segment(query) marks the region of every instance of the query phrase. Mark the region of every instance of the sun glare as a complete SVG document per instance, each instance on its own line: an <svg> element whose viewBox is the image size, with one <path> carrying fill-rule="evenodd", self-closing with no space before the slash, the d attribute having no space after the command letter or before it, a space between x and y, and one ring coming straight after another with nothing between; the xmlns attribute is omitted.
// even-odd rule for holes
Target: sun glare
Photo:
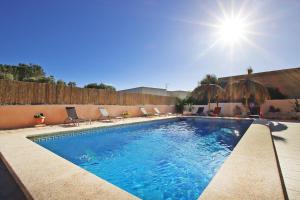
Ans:
<svg viewBox="0 0 300 200"><path fill-rule="evenodd" d="M240 19L232 17L233 18L228 18L222 21L218 27L217 33L220 40L224 42L225 44L232 45L238 44L242 39L246 37L246 24Z"/></svg>
<svg viewBox="0 0 300 200"><path fill-rule="evenodd" d="M266 35L265 33L259 31L258 28L264 23L268 21L272 20L272 17L263 18L259 17L259 13L260 7L255 6L251 2L246 0L236 1L229 1L232 3L224 3L225 1L220 0L216 0L218 8L212 12L208 8L207 13L210 18L205 21L197 21L181 19L175 19L180 22L203 26L207 27L211 32L207 38L209 42L207 48L203 49L199 56L203 56L213 49L217 47L228 52L231 57L240 49L247 47L251 47L264 54L267 55L268 53L254 41L258 37Z"/></svg>

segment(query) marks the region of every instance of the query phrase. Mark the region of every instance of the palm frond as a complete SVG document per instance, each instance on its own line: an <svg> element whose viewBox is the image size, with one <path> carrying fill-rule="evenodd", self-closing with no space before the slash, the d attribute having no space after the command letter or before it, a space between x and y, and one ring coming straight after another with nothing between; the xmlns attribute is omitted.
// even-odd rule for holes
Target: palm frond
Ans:
<svg viewBox="0 0 300 200"><path fill-rule="evenodd" d="M270 99L270 97L267 89L261 84L257 82L253 81L249 79L244 79L246 80L241 80L228 85L225 87L226 93L226 98L230 101L240 101L244 98L248 98L247 99L251 96L253 96L254 97L256 102L262 104L266 99Z"/></svg>
<svg viewBox="0 0 300 200"><path fill-rule="evenodd" d="M194 89L191 94L192 97L200 100L206 98L215 98L217 95L219 99L222 99L224 95L224 89L218 85L216 84L202 84Z"/></svg>

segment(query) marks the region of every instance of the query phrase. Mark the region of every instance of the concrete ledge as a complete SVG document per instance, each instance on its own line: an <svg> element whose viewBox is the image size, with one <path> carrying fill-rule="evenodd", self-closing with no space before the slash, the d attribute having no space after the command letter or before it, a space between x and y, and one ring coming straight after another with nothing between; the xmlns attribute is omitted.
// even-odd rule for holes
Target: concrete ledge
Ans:
<svg viewBox="0 0 300 200"><path fill-rule="evenodd" d="M258 124L252 124L233 151L221 167L210 183L199 198L201 200L228 199L253 199L276 200L284 199L284 193L280 177L271 135L269 128L266 126Z"/></svg>
<svg viewBox="0 0 300 200"><path fill-rule="evenodd" d="M14 172L10 170L8 163L6 163L1 154L0 152L0 178L0 199L6 199L27 200L31 199L31 197L29 196L25 196L28 194L27 191L23 191L21 187L18 185L22 185L22 183L18 180L15 179L15 176L13 176Z"/></svg>
<svg viewBox="0 0 300 200"><path fill-rule="evenodd" d="M104 127L125 124L173 118L175 116L170 116L168 117L138 118L131 118L124 120L120 120L114 123L107 123L95 122L91 125L81 124L81 127L71 127L51 126L39 128L31 128L14 130L0 131L0 151L3 157L8 164L16 179L21 180L19 185L23 191L26 191L26 196L30 199L97 199L140 199L135 196L100 178L95 175L64 159L26 138L34 135L57 134L58 132L73 131L91 128Z"/></svg>

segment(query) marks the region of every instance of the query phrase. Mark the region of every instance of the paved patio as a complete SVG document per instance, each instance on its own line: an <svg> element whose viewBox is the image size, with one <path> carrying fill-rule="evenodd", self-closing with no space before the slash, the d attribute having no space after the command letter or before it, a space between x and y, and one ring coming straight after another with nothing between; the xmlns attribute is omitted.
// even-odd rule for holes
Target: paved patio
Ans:
<svg viewBox="0 0 300 200"><path fill-rule="evenodd" d="M138 198L109 183L50 152L25 138L35 135L46 135L67 130L72 131L88 128L99 127L147 121L166 118L173 118L172 117L138 118L132 118L124 120L119 120L114 123L107 123L95 122L91 125L83 124L79 127L49 126L45 127L0 131L0 150L17 175L21 182L25 185L30 197L37 199L82 199L83 196L86 199L104 198L109 199L138 199ZM257 124L253 124L250 128L228 160L222 168L226 173L218 173L220 181L212 181L217 184L211 184L210 189L212 193L206 192L203 199L210 197L215 191L219 191L220 185L233 187L225 189L223 194L227 194L227 199L240 199L240 197L248 197L251 199L258 199L264 197L264 199L284 199L281 184L278 173L272 141L269 130L265 126ZM292 125L287 130L296 134L300 124ZM284 142L281 135L285 132L279 131L280 136L274 137L275 142L280 144ZM220 177L229 177L227 172L231 172L232 176L223 180ZM298 157L298 162L293 172L297 172L297 167L300 163ZM285 129L281 125L273 128ZM281 161L285 154L280 154L278 149ZM246 167L240 167L236 168L233 166L241 166L243 163ZM244 162L251 156L250 162ZM228 180L234 182L234 184L228 184ZM297 182L289 188L296 187ZM242 170L247 168L247 172ZM231 190L229 194L227 189ZM297 152L300 150L300 145ZM266 168L271 169L266 171ZM246 180L241 182L240 180ZM278 148L285 149L282 147Z"/></svg>
<svg viewBox="0 0 300 200"><path fill-rule="evenodd" d="M271 126L273 138L278 156L279 161L283 177L288 195L290 200L300 200L300 123L286 122L275 122L272 128Z"/></svg>
<svg viewBox="0 0 300 200"><path fill-rule="evenodd" d="M0 199L13 200L26 200L26 197L18 185L1 159L0 160Z"/></svg>
<svg viewBox="0 0 300 200"><path fill-rule="evenodd" d="M29 128L10 130L4 130L0 131L0 151L3 157L10 166L22 184L18 186L12 184L11 186L7 185L8 189L4 188L8 192L2 195L9 198L3 199L13 199L16 197L9 191L17 191L20 187L27 191L26 196L30 199L71 199L75 200L88 199L122 199L127 200L138 199L137 197L88 172L55 154L41 147L27 138L33 135L46 135L60 132L81 130L89 128L107 127L108 126L142 122L161 119L173 118L176 116L169 116L165 117L153 117L147 118L143 117L137 118L130 118L122 120L117 120L113 123L93 122L92 124L84 123L77 127L71 126L57 125L42 127ZM5 176L11 177L7 170L3 169ZM22 193L17 196L17 199L22 199ZM7 181L13 182L13 178Z"/></svg>

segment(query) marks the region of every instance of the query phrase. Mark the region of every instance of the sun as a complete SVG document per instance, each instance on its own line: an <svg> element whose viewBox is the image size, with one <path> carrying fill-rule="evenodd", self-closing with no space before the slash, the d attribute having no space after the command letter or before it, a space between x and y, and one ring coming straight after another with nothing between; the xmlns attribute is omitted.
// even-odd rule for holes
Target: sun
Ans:
<svg viewBox="0 0 300 200"><path fill-rule="evenodd" d="M209 52L218 47L218 51L219 50L227 51L225 53L229 55L231 59L234 59L234 55L241 50L247 49L250 47L263 54L268 56L268 52L258 44L254 41L259 37L264 37L269 35L258 30L265 26L265 23L273 20L273 17L262 17L260 13L260 7L258 7L251 2L247 0L236 1L234 0L228 1L216 0L217 4L217 8L215 9L208 8L204 10L207 14L208 18L203 21L198 21L183 19L175 19L175 20L186 24L190 24L203 27L205 32L208 30L207 35L204 42L202 38L203 33L199 36L199 40L203 43L207 43L207 47L202 49L198 56L202 57Z"/></svg>
<svg viewBox="0 0 300 200"><path fill-rule="evenodd" d="M220 21L220 24L217 25L217 35L219 40L228 45L235 45L241 43L243 39L247 37L247 24L241 19L237 17L231 17L227 18L224 18L226 19Z"/></svg>

